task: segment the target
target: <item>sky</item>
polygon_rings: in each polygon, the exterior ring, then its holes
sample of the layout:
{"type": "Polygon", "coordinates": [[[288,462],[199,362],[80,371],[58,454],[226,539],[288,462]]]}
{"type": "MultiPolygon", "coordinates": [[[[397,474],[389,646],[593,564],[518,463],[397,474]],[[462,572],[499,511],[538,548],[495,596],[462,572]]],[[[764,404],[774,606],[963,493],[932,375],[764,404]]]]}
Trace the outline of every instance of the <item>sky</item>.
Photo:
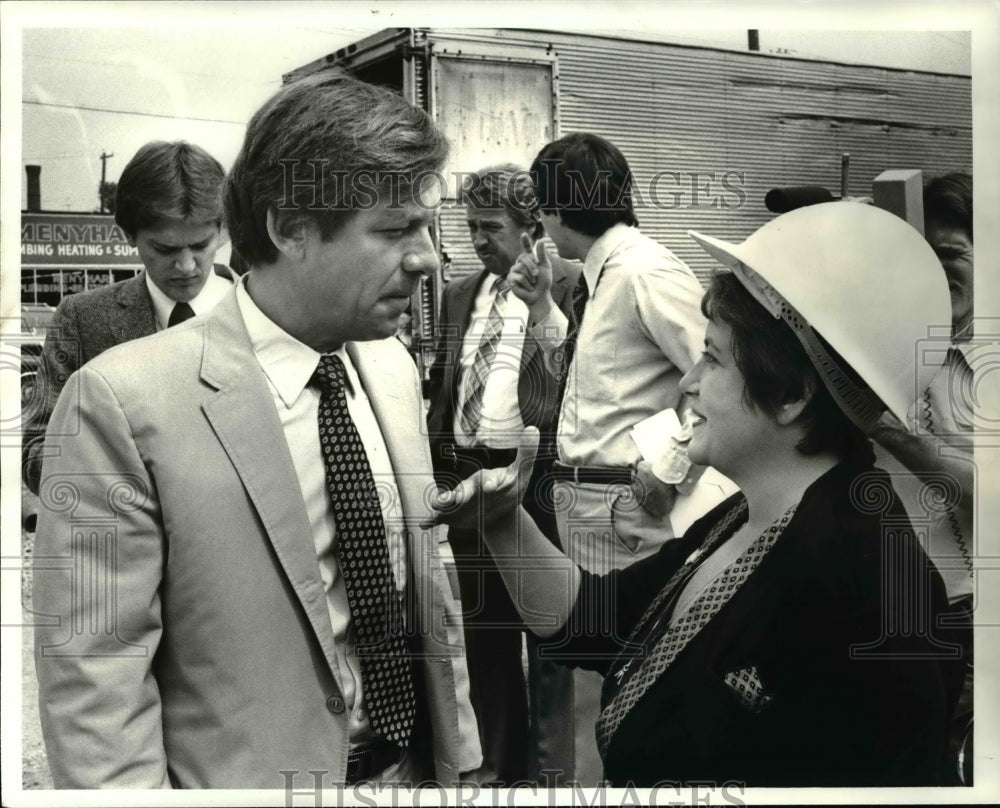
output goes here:
{"type": "MultiPolygon", "coordinates": [[[[528,27],[567,30],[566,2],[505,3],[503,17],[466,11],[471,4],[321,2],[276,4],[270,3],[3,3],[4,12],[17,11],[20,42],[22,142],[21,165],[41,164],[42,208],[57,211],[95,211],[104,153],[108,180],[113,181],[139,146],[152,139],[187,139],[208,149],[228,168],[237,153],[248,116],[280,85],[281,74],[386,27],[416,25],[528,27]]],[[[581,3],[571,3],[573,24],[588,32],[746,50],[747,27],[759,27],[761,52],[796,58],[821,59],[968,75],[972,69],[972,36],[958,13],[940,14],[931,6],[925,17],[894,5],[878,14],[879,3],[865,3],[865,15],[842,11],[852,4],[838,4],[836,13],[825,3],[756,6],[752,13],[698,3],[695,12],[681,13],[687,4],[618,1],[610,18],[605,4],[581,3]]],[[[20,179],[22,208],[27,205],[23,167],[20,179]]],[[[12,49],[8,38],[3,51],[5,60],[12,49]]]]}

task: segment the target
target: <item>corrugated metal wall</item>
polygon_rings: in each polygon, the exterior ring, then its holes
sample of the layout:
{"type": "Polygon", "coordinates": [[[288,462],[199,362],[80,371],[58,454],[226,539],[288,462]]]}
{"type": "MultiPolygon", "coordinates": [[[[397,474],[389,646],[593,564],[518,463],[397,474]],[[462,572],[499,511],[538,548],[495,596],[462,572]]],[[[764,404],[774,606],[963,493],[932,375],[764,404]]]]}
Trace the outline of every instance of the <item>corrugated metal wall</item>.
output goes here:
{"type": "MultiPolygon", "coordinates": [[[[501,30],[429,30],[425,34],[437,49],[501,50],[504,44],[550,49],[556,56],[559,134],[591,130],[621,147],[634,170],[639,194],[638,213],[642,230],[671,248],[702,277],[712,269],[712,262],[685,234],[690,228],[729,239],[742,239],[771,217],[762,200],[770,187],[818,183],[839,194],[841,153],[850,153],[850,196],[870,195],[872,179],[889,168],[919,168],[930,174],[972,167],[971,79],[963,77],[772,57],[762,55],[548,32],[501,30]]],[[[472,251],[461,246],[467,239],[463,211],[448,207],[442,213],[442,238],[451,259],[451,274],[454,278],[481,268],[472,251]]]]}

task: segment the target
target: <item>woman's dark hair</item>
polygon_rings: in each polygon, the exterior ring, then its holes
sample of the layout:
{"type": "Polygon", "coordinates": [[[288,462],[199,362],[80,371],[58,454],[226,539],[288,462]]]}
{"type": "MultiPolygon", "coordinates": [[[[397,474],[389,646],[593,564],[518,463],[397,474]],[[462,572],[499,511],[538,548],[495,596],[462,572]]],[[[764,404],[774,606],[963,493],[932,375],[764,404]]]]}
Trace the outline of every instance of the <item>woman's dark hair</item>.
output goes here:
{"type": "MultiPolygon", "coordinates": [[[[785,322],[772,316],[750,293],[732,272],[716,272],[711,278],[709,288],[702,302],[702,311],[711,321],[724,323],[731,329],[733,357],[745,383],[743,399],[748,406],[774,416],[783,404],[805,397],[809,384],[815,391],[797,420],[807,431],[796,447],[802,454],[809,455],[830,451],[842,458],[853,457],[873,460],[871,446],[867,437],[840,408],[827,389],[795,334],[785,322]]],[[[823,345],[843,370],[850,368],[824,340],[823,345]]],[[[860,382],[859,378],[851,372],[853,380],[860,382]]]]}

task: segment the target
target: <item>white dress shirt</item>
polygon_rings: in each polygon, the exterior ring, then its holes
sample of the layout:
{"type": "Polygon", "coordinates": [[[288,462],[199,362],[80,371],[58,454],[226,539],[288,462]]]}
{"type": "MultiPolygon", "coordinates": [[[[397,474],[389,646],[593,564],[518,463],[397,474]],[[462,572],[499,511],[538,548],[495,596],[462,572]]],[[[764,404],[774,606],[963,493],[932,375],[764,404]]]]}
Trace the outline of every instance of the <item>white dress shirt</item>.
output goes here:
{"type": "Polygon", "coordinates": [[[462,427],[460,415],[470,392],[471,370],[497,294],[494,285],[500,276],[487,272],[476,296],[468,328],[465,333],[459,357],[459,389],[453,427],[457,443],[462,446],[484,445],[493,448],[516,448],[524,426],[518,400],[518,388],[526,329],[529,316],[526,304],[509,291],[498,310],[503,319],[503,327],[483,392],[481,419],[475,436],[465,433],[462,427]]]}
{"type": "MultiPolygon", "coordinates": [[[[590,294],[568,374],[558,426],[558,451],[560,460],[574,466],[629,466],[642,459],[630,432],[635,424],[667,408],[677,408],[682,396],[678,382],[700,356],[707,322],[699,309],[704,291],[691,270],[674,254],[633,227],[618,223],[597,239],[586,256],[583,273],[590,294]]],[[[550,369],[559,374],[564,369],[555,367],[553,351],[566,339],[566,316],[555,306],[546,319],[530,328],[541,346],[550,369]]]]}
{"type": "MultiPolygon", "coordinates": [[[[337,533],[334,515],[326,485],[325,468],[318,433],[319,390],[309,383],[322,355],[294,338],[269,319],[253,301],[247,291],[244,277],[237,285],[237,300],[259,363],[267,378],[296,472],[309,522],[334,637],[337,663],[336,679],[350,713],[349,727],[352,746],[374,740],[361,690],[361,670],[356,651],[353,622],[337,554],[337,533]]],[[[399,590],[403,590],[408,579],[402,507],[393,469],[379,425],[350,358],[342,346],[335,353],[344,363],[349,384],[346,393],[348,409],[363,442],[379,493],[391,564],[399,590]]]]}
{"type": "MultiPolygon", "coordinates": [[[[198,295],[188,302],[196,316],[207,313],[228,293],[232,291],[233,284],[215,273],[213,269],[198,295]]],[[[146,286],[152,300],[157,331],[161,331],[167,328],[170,316],[177,302],[170,298],[154,283],[146,271],[145,276],[146,286]]]]}

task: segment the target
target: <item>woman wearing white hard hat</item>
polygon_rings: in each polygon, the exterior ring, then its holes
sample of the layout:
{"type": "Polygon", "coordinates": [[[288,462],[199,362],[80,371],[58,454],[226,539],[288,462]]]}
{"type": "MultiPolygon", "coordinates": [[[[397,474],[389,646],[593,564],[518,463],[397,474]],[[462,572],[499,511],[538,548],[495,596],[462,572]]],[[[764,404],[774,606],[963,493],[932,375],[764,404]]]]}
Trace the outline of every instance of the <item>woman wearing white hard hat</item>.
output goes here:
{"type": "MultiPolygon", "coordinates": [[[[942,581],[922,551],[886,476],[875,469],[867,434],[886,407],[905,420],[907,407],[934,371],[927,328],[949,322],[948,289],[934,253],[911,226],[881,209],[840,201],[801,209],[774,219],[738,246],[694,233],[690,234],[730,271],[715,275],[702,306],[709,320],[703,357],[682,381],[696,417],[687,453],[694,462],[714,466],[742,489],[649,559],[602,577],[580,570],[543,539],[520,508],[517,466],[481,472],[439,498],[440,521],[456,523],[477,519],[526,623],[568,662],[606,675],[597,735],[607,778],[615,785],[686,781],[740,782],[750,786],[879,786],[944,784],[947,724],[962,672],[947,658],[954,650],[934,619],[947,606],[942,581]]],[[[530,469],[530,448],[518,459],[530,469]]]]}

